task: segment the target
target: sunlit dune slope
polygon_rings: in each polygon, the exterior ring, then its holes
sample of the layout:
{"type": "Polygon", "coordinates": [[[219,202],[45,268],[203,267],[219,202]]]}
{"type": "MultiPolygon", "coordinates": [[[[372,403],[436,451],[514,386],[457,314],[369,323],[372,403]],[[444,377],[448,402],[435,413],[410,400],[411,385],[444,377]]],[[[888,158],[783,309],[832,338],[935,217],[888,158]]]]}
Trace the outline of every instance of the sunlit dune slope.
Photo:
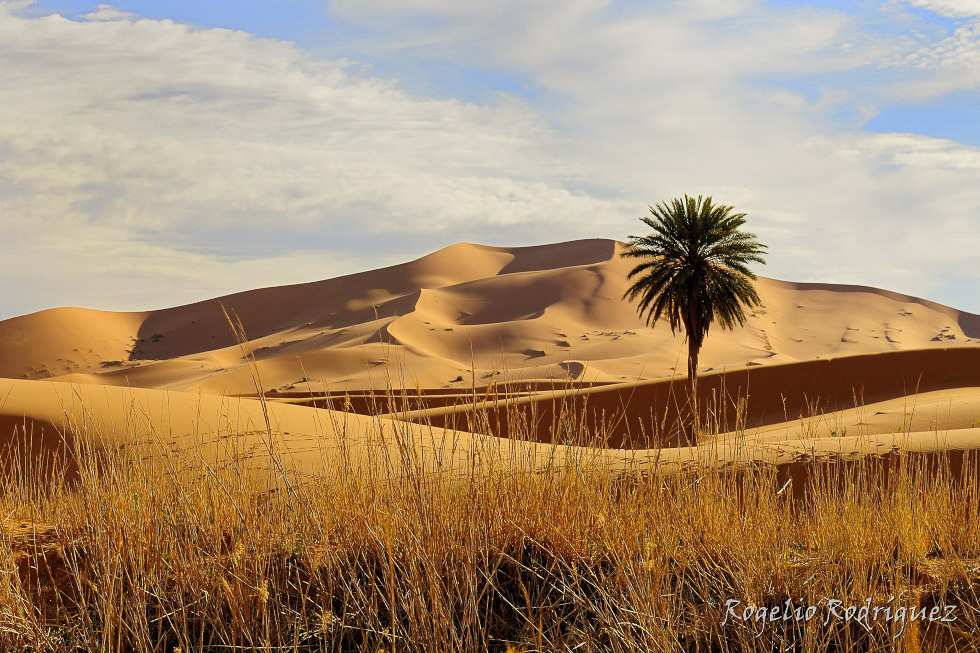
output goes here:
{"type": "Polygon", "coordinates": [[[208,471],[234,464],[256,477],[271,481],[284,472],[294,478],[319,473],[340,460],[339,451],[345,450],[344,463],[367,464],[373,455],[397,469],[403,461],[440,461],[452,468],[454,449],[470,452],[499,439],[465,433],[447,433],[442,430],[351,413],[262,402],[252,399],[119,387],[0,379],[0,462],[7,473],[19,465],[40,465],[46,474],[61,468],[71,477],[78,473],[79,453],[134,450],[140,459],[164,458],[167,454],[183,454],[185,462],[201,462],[208,471]]]}
{"type": "Polygon", "coordinates": [[[28,472],[31,478],[76,480],[80,471],[72,453],[82,449],[99,455],[113,451],[131,451],[142,461],[156,461],[173,470],[192,468],[199,474],[222,474],[226,469],[253,480],[259,488],[283,488],[282,481],[296,483],[324,473],[399,474],[422,470],[468,476],[503,468],[554,470],[567,466],[594,465],[615,474],[674,473],[691,467],[717,466],[737,470],[763,463],[775,467],[782,478],[798,481],[793,493],[802,492],[816,465],[837,461],[886,461],[900,451],[915,456],[946,455],[957,466],[965,455],[980,450],[980,427],[962,424],[962,414],[977,406],[980,391],[943,391],[922,397],[926,413],[950,411],[958,415],[949,426],[938,428],[922,423],[909,429],[890,430],[889,416],[901,413],[900,402],[882,402],[865,408],[884,418],[866,423],[861,413],[843,413],[836,426],[853,423],[855,430],[844,434],[820,424],[812,426],[799,422],[708,439],[698,447],[663,449],[627,449],[563,446],[529,440],[506,439],[400,421],[299,406],[268,404],[253,399],[42,381],[0,380],[0,393],[5,399],[0,409],[0,469],[5,474],[28,472]]]}

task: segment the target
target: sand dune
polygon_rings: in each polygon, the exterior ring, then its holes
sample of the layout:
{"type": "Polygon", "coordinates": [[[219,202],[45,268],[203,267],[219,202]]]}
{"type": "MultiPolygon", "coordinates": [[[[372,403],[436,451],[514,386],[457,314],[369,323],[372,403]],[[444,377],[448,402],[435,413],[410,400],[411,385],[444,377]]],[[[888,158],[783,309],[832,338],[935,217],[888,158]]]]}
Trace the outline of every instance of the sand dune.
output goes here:
{"type": "Polygon", "coordinates": [[[9,378],[43,379],[74,373],[96,373],[128,360],[135,335],[150,313],[118,313],[77,308],[56,308],[22,317],[0,321],[0,374],[9,378]]]}
{"type": "Polygon", "coordinates": [[[257,478],[272,482],[281,474],[280,462],[290,477],[302,477],[318,473],[340,458],[341,448],[348,453],[345,462],[370,468],[367,464],[374,456],[389,461],[396,471],[406,460],[466,470],[468,456],[489,446],[496,448],[500,439],[466,433],[448,433],[436,427],[422,427],[385,418],[375,419],[359,414],[271,403],[264,406],[259,400],[164,391],[42,381],[0,380],[0,434],[0,459],[8,473],[19,465],[41,465],[45,474],[58,473],[73,479],[78,473],[79,453],[133,450],[143,459],[161,459],[178,452],[213,469],[233,464],[257,478]]]}
{"type": "MultiPolygon", "coordinates": [[[[630,263],[618,257],[619,243],[599,239],[524,248],[498,248],[460,243],[410,263],[314,283],[250,291],[184,306],[141,313],[112,313],[82,309],[56,309],[0,322],[0,377],[30,379],[54,378],[66,381],[225,394],[255,393],[254,382],[221,307],[241,319],[266,390],[343,391],[395,387],[463,388],[506,380],[565,380],[608,383],[660,379],[684,372],[684,342],[664,326],[649,330],[622,298],[630,263]]],[[[980,317],[923,300],[873,288],[759,280],[763,306],[752,314],[744,330],[711,333],[702,354],[702,371],[902,350],[980,345],[980,317]]]]}
{"type": "Polygon", "coordinates": [[[269,403],[265,408],[255,399],[41,381],[0,380],[0,393],[5,398],[0,413],[0,472],[29,474],[72,483],[80,474],[75,453],[82,449],[94,453],[96,460],[106,452],[130,451],[141,460],[185,468],[188,461],[201,474],[217,474],[229,469],[253,482],[257,488],[282,488],[281,481],[295,483],[339,468],[347,474],[435,472],[478,476],[501,467],[544,470],[592,464],[615,474],[675,473],[692,467],[753,468],[761,462],[774,467],[782,479],[795,480],[794,494],[801,495],[818,466],[873,460],[884,462],[897,454],[932,457],[942,452],[955,465],[963,464],[964,456],[980,449],[980,426],[963,426],[980,403],[980,387],[958,392],[943,391],[921,398],[925,415],[955,412],[954,426],[937,428],[933,421],[891,430],[889,418],[902,413],[900,401],[884,402],[863,408],[877,415],[889,415],[873,423],[863,422],[863,413],[843,413],[833,425],[800,421],[706,440],[698,447],[633,449],[571,446],[500,438],[396,420],[315,408],[269,403]],[[857,423],[849,435],[840,430],[840,422],[857,423]]]}
{"type": "Polygon", "coordinates": [[[568,408],[611,447],[600,455],[619,466],[655,460],[681,466],[723,448],[722,460],[764,459],[779,464],[832,451],[864,455],[904,447],[923,450],[976,448],[980,423],[980,317],[918,298],[866,287],[795,283],[759,278],[763,306],[752,312],[745,327],[732,332],[712,331],[703,350],[699,405],[718,436],[699,449],[656,450],[682,411],[686,345],[663,324],[649,329],[623,299],[629,262],[619,258],[620,243],[597,239],[534,247],[500,248],[461,243],[401,265],[313,283],[249,291],[179,307],[136,313],[116,313],[77,308],[55,309],[0,322],[0,422],[2,446],[22,447],[33,429],[32,456],[66,450],[78,429],[101,435],[107,448],[133,445],[150,437],[182,447],[221,444],[223,430],[245,433],[244,446],[258,452],[266,429],[258,391],[268,396],[274,431],[296,462],[297,473],[314,473],[343,432],[364,444],[387,428],[403,434],[424,457],[432,441],[459,438],[475,447],[511,447],[491,436],[509,436],[517,423],[539,444],[521,444],[521,456],[551,456],[556,424],[568,408]],[[238,343],[225,312],[241,323],[249,341],[238,343]],[[362,414],[387,413],[379,422],[362,414]]]}

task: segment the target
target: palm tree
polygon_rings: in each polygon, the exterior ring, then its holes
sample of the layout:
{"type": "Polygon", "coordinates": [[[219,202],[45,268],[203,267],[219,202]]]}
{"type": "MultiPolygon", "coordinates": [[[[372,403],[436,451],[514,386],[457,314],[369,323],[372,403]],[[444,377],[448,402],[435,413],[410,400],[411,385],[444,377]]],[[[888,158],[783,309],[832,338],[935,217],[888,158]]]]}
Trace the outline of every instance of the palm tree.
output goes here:
{"type": "Polygon", "coordinates": [[[743,306],[760,306],[760,299],[752,282],[757,278],[748,268],[750,262],[766,263],[762,257],[767,247],[756,240],[756,235],[740,230],[745,222],[745,213],[735,213],[733,206],[713,204],[712,197],[694,199],[686,195],[650,208],[653,217],[639,218],[654,231],[646,236],[631,236],[621,256],[642,259],[628,274],[628,279],[637,279],[623,296],[631,301],[639,297],[638,311],[650,327],[663,316],[668,319],[673,334],[683,325],[688,343],[688,382],[692,408],[696,397],[698,355],[712,323],[717,320],[722,328],[731,329],[746,322],[743,306]]]}

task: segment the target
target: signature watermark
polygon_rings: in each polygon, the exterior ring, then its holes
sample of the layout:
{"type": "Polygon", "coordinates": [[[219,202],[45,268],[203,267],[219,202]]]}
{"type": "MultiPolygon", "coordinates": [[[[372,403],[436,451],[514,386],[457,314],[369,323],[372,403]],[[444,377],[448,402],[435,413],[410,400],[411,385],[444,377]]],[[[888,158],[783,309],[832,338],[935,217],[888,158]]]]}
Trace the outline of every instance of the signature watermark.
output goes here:
{"type": "Polygon", "coordinates": [[[756,624],[759,630],[756,636],[760,636],[768,626],[789,622],[809,622],[819,617],[823,626],[829,625],[832,621],[843,622],[856,622],[870,629],[872,623],[894,624],[900,627],[896,636],[901,636],[909,624],[916,622],[933,622],[952,623],[957,620],[956,613],[959,606],[953,605],[922,607],[915,605],[904,605],[892,595],[886,602],[875,604],[870,597],[864,603],[847,605],[839,599],[822,599],[815,605],[808,605],[801,600],[798,604],[788,597],[782,604],[763,606],[743,605],[741,601],[734,599],[726,600],[725,613],[721,626],[736,621],[756,624]]]}

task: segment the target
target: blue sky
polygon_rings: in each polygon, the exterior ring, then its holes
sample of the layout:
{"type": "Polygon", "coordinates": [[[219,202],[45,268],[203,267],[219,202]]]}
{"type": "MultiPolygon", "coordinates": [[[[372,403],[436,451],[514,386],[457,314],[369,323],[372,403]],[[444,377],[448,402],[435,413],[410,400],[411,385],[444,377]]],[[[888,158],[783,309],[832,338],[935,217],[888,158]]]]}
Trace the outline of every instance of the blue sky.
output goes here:
{"type": "Polygon", "coordinates": [[[976,259],[980,228],[980,0],[900,0],[808,3],[783,0],[543,0],[536,3],[451,0],[275,0],[263,2],[118,2],[108,6],[74,0],[0,1],[0,220],[10,237],[0,248],[14,282],[0,291],[0,318],[68,303],[117,310],[149,309],[259,286],[305,281],[405,260],[461,240],[513,246],[592,236],[623,238],[634,231],[646,204],[686,192],[711,194],[748,212],[752,227],[771,245],[770,264],[759,272],[779,278],[873,285],[919,295],[980,313],[976,259]]]}
{"type": "Polygon", "coordinates": [[[960,91],[922,102],[908,103],[897,102],[882,108],[879,113],[865,123],[864,128],[873,132],[913,132],[939,138],[956,140],[980,148],[980,94],[975,91],[960,91]]]}
{"type": "MultiPolygon", "coordinates": [[[[148,18],[172,20],[205,27],[216,27],[247,31],[259,36],[293,40],[307,47],[316,47],[339,35],[330,31],[335,25],[330,19],[325,3],[318,0],[264,0],[260,2],[244,2],[232,0],[209,0],[205,2],[190,0],[169,0],[165,2],[150,0],[139,0],[114,3],[113,7],[148,18]]],[[[36,2],[29,11],[38,15],[56,13],[75,18],[94,11],[99,3],[74,0],[36,2]]],[[[339,34],[347,37],[347,31],[339,34]]]]}
{"type": "MultiPolygon", "coordinates": [[[[223,28],[242,30],[258,36],[292,41],[316,56],[332,58],[353,57],[372,74],[397,79],[407,88],[427,96],[489,103],[497,93],[512,94],[532,102],[545,95],[547,90],[528,76],[502,69],[498,70],[460,64],[441,57],[427,57],[402,48],[391,49],[376,37],[385,31],[337,15],[324,0],[268,0],[243,2],[239,0],[177,1],[138,0],[114,3],[114,7],[143,17],[172,20],[206,28],[223,28]]],[[[980,146],[980,127],[973,118],[980,108],[980,93],[975,89],[927,99],[894,100],[869,119],[863,119],[845,106],[837,116],[844,127],[859,127],[874,132],[914,132],[980,146]]],[[[970,21],[966,16],[946,16],[918,6],[896,3],[840,1],[802,2],[787,0],[768,0],[760,5],[782,12],[794,12],[806,7],[838,12],[852,17],[870,32],[899,39],[914,30],[939,39],[970,21]]],[[[889,80],[887,72],[868,66],[827,75],[778,77],[758,80],[759,85],[788,87],[814,100],[826,86],[850,88],[859,96],[862,86],[889,80]]],[[[75,19],[93,11],[98,4],[85,0],[39,0],[30,9],[37,14],[58,13],[75,19]]],[[[607,10],[632,15],[654,5],[667,3],[632,1],[611,4],[607,10]]],[[[444,22],[423,16],[408,17],[401,11],[397,19],[437,27],[444,22]]],[[[903,72],[891,77],[900,79],[903,72]]]]}

